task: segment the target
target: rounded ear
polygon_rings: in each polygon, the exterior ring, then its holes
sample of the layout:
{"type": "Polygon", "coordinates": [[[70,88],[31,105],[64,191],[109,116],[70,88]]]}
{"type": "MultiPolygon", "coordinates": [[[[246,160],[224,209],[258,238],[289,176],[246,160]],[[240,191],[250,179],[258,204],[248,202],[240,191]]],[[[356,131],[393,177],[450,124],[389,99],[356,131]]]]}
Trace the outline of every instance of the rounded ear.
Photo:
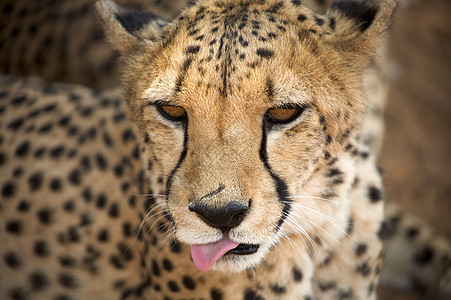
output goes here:
{"type": "Polygon", "coordinates": [[[394,13],[397,6],[397,0],[378,0],[374,1],[354,0],[343,0],[334,2],[326,14],[334,25],[334,32],[325,39],[335,47],[340,49],[350,61],[358,65],[364,65],[366,64],[381,41],[390,25],[394,13]]]}
{"type": "Polygon", "coordinates": [[[120,53],[124,55],[130,53],[135,47],[135,46],[144,41],[153,41],[168,23],[169,22],[150,12],[141,12],[124,8],[110,0],[99,0],[95,6],[98,17],[103,27],[108,40],[120,53]]]}

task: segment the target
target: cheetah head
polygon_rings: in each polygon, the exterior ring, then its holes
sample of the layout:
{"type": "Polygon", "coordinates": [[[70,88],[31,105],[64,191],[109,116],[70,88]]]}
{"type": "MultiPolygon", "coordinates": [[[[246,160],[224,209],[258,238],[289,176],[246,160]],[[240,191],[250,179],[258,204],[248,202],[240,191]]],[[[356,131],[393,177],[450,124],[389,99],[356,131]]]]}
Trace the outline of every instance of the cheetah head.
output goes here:
{"type": "Polygon", "coordinates": [[[385,31],[395,7],[395,1],[387,0],[361,3],[349,1],[335,2],[325,15],[319,15],[300,5],[300,1],[248,0],[199,1],[172,22],[164,21],[152,14],[126,10],[107,0],[101,0],[96,6],[110,42],[122,53],[122,85],[128,104],[129,114],[144,147],[144,157],[152,167],[151,181],[163,183],[166,207],[170,214],[177,239],[190,245],[194,264],[201,270],[241,271],[258,265],[269,251],[281,242],[281,237],[306,236],[316,229],[325,227],[332,217],[345,216],[349,208],[346,193],[352,183],[352,167],[346,164],[346,152],[356,137],[366,106],[361,84],[362,72],[379,40],[385,31]]]}

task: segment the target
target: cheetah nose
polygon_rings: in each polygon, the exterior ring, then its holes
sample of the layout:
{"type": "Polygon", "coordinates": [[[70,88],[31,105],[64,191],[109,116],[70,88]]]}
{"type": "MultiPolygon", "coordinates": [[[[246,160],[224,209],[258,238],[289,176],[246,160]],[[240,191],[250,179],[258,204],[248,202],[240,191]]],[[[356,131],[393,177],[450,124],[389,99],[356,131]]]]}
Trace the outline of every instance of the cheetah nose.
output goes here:
{"type": "Polygon", "coordinates": [[[239,225],[243,220],[246,214],[249,210],[249,207],[241,203],[236,201],[232,201],[225,206],[218,208],[213,208],[203,204],[193,204],[189,206],[189,210],[198,214],[204,222],[205,222],[209,225],[220,229],[224,232],[230,229],[239,225]]]}

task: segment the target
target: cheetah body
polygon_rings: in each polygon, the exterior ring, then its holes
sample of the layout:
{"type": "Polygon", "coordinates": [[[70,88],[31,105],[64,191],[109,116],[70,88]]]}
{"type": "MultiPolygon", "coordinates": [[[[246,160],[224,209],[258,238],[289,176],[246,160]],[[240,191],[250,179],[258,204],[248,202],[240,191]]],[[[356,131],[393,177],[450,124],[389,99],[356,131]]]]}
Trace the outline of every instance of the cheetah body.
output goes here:
{"type": "Polygon", "coordinates": [[[373,52],[378,46],[395,6],[393,1],[381,1],[356,12],[347,10],[352,6],[336,4],[326,15],[318,15],[294,1],[200,1],[161,31],[160,21],[149,15],[126,10],[108,1],[101,1],[96,8],[110,41],[122,54],[122,90],[97,91],[89,88],[2,77],[1,159],[0,256],[3,260],[0,275],[0,299],[178,299],[374,299],[382,265],[383,241],[389,234],[388,223],[384,221],[384,205],[381,179],[363,121],[367,107],[361,80],[373,52]],[[196,247],[208,252],[206,245],[216,246],[229,240],[245,249],[258,247],[250,253],[228,253],[206,262],[193,251],[196,247]],[[217,225],[204,211],[227,211],[231,204],[246,207],[238,222],[217,225]],[[283,114],[295,110],[299,114],[288,122],[275,122],[267,115],[274,108],[283,114]],[[184,112],[179,119],[168,114],[175,109],[184,112]]]}

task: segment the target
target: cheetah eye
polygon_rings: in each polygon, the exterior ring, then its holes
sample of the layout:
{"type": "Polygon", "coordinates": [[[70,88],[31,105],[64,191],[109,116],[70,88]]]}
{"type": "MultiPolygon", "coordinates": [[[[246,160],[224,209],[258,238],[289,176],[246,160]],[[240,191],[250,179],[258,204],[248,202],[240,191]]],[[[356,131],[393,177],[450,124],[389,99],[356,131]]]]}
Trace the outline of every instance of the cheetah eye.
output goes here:
{"type": "Polygon", "coordinates": [[[266,117],[271,123],[285,124],[293,121],[300,116],[303,111],[304,111],[305,107],[299,106],[288,106],[286,107],[278,107],[269,109],[266,113],[266,117]]]}
{"type": "Polygon", "coordinates": [[[179,106],[167,105],[156,105],[158,112],[164,117],[169,120],[174,121],[182,121],[186,119],[186,111],[183,107],[179,106]]]}

